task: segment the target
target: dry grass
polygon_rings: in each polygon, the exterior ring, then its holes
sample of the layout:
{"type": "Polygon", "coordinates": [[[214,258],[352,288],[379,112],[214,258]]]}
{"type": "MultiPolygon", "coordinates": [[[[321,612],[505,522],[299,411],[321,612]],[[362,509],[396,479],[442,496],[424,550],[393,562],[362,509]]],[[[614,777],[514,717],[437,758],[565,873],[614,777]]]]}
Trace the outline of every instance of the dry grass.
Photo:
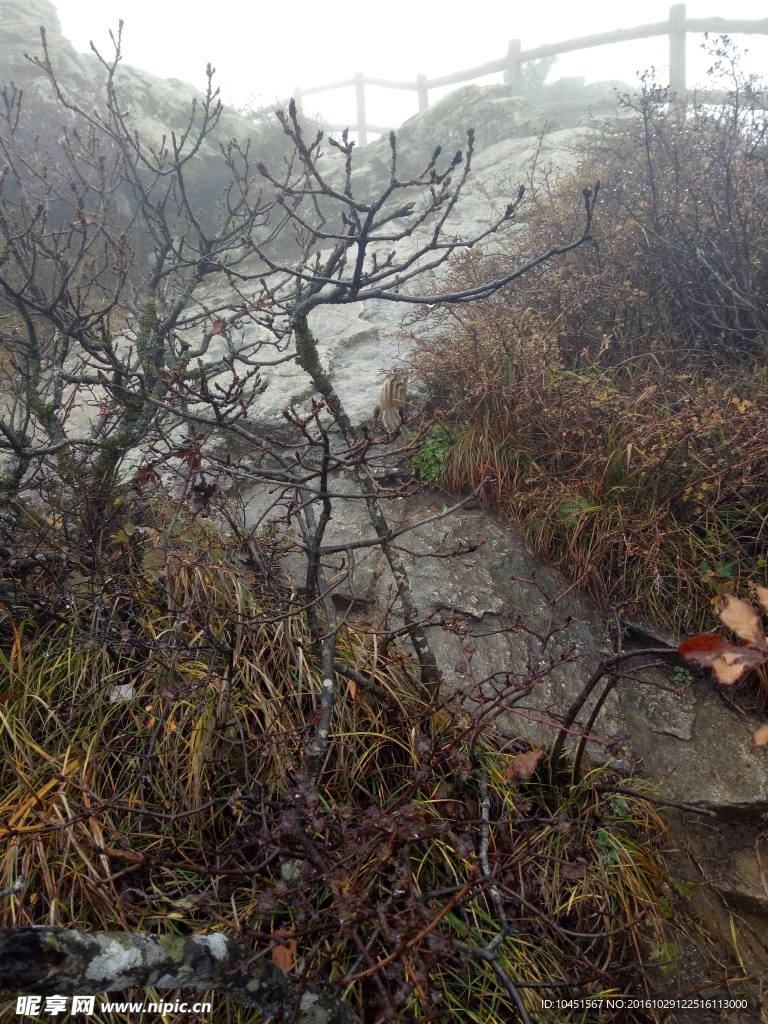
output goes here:
{"type": "MultiPolygon", "coordinates": [[[[302,615],[286,615],[243,559],[237,546],[194,520],[177,520],[164,565],[157,547],[173,511],[155,508],[117,531],[98,571],[62,565],[25,581],[36,595],[49,594],[49,622],[3,613],[5,685],[0,700],[0,887],[23,875],[29,880],[24,894],[0,902],[1,922],[186,934],[214,929],[242,937],[269,955],[278,930],[295,932],[294,970],[331,985],[407,945],[376,977],[352,982],[346,994],[368,1022],[376,1020],[377,986],[383,985],[404,1020],[508,1022],[516,1013],[491,964],[467,952],[487,945],[499,931],[498,913],[477,865],[482,826],[478,789],[483,779],[489,794],[489,861],[512,928],[497,950],[499,968],[518,985],[529,1010],[546,1022],[570,1020],[558,1011],[539,1011],[539,985],[589,977],[579,992],[621,991],[628,977],[619,970],[662,944],[666,926],[659,902],[663,877],[653,846],[662,824],[644,800],[602,794],[595,783],[611,781],[606,771],[562,791],[542,777],[526,785],[513,780],[514,753],[489,730],[480,733],[459,707],[434,714],[420,701],[408,658],[394,647],[383,661],[370,638],[349,628],[341,637],[339,656],[389,693],[387,700],[340,681],[333,743],[317,788],[302,775],[305,739],[311,734],[320,679],[302,615]],[[126,687],[124,699],[109,700],[114,686],[126,687]]],[[[253,1012],[215,998],[211,1020],[256,1021],[253,1012]]],[[[123,1024],[124,1016],[113,1012],[102,1019],[123,1024]]]]}
{"type": "Polygon", "coordinates": [[[746,593],[752,583],[765,583],[768,451],[765,307],[768,300],[768,199],[765,170],[768,159],[760,111],[748,106],[757,86],[750,82],[720,111],[691,100],[687,108],[665,106],[663,95],[648,82],[636,104],[640,116],[615,123],[589,145],[577,176],[556,186],[535,188],[535,206],[525,237],[515,236],[516,251],[507,255],[466,254],[454,262],[451,288],[467,287],[512,269],[534,254],[577,237],[582,229],[580,187],[599,178],[603,184],[591,243],[547,264],[492,299],[458,310],[438,309],[432,315],[441,333],[427,332],[416,361],[451,444],[441,447],[438,470],[425,476],[454,490],[473,488],[489,474],[495,481],[484,496],[502,507],[525,534],[530,546],[588,589],[601,607],[653,618],[682,633],[711,628],[711,600],[725,588],[746,593]]]}
{"type": "MultiPolygon", "coordinates": [[[[764,583],[766,570],[765,524],[768,519],[768,492],[763,485],[768,471],[768,427],[764,412],[768,396],[765,378],[735,373],[714,379],[690,373],[665,377],[641,372],[629,379],[589,366],[577,372],[553,372],[543,383],[539,379],[528,389],[498,386],[494,394],[496,412],[486,412],[482,420],[451,424],[454,440],[443,456],[439,480],[453,490],[476,487],[487,476],[495,478],[484,498],[500,505],[522,529],[532,550],[553,562],[587,589],[601,608],[619,607],[627,616],[647,615],[683,633],[711,628],[711,599],[725,588],[745,592],[751,584],[764,583]]],[[[453,338],[449,349],[460,366],[461,347],[453,338]]],[[[444,381],[448,347],[440,363],[444,381]]]]}

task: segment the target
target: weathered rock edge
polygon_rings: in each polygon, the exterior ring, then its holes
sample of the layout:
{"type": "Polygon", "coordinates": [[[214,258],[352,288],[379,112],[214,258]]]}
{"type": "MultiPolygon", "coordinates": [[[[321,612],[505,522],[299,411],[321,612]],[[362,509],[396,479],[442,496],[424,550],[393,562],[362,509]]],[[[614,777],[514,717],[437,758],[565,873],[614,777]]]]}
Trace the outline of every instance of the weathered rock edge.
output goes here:
{"type": "Polygon", "coordinates": [[[62,994],[89,995],[135,987],[142,988],[215,990],[231,996],[240,996],[266,1016],[279,1017],[288,1007],[301,1003],[297,1019],[305,1024],[360,1024],[357,1015],[337,998],[311,984],[299,989],[299,983],[251,948],[235,942],[220,933],[188,936],[154,935],[113,932],[81,933],[63,927],[12,927],[0,933],[0,989],[18,991],[20,987],[37,995],[62,994]]]}

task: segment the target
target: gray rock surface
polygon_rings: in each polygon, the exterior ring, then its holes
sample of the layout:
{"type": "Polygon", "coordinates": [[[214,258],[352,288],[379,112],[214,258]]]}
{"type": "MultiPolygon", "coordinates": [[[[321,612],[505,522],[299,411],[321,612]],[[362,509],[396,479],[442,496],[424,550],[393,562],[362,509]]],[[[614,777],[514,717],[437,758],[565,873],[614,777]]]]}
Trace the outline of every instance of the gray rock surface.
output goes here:
{"type": "MultiPolygon", "coordinates": [[[[43,58],[40,29],[44,27],[51,62],[63,94],[80,105],[88,113],[105,110],[103,86],[107,76],[104,66],[94,52],[79,53],[62,34],[57,12],[51,0],[0,0],[0,84],[5,85],[12,81],[25,90],[26,102],[36,104],[36,114],[56,125],[66,123],[67,115],[55,99],[47,75],[24,56],[43,58]]],[[[196,123],[200,122],[203,97],[199,90],[177,79],[163,79],[120,61],[115,80],[123,111],[127,112],[130,127],[138,133],[144,143],[159,149],[164,136],[169,140],[172,131],[180,136],[189,125],[193,101],[197,104],[196,123]]],[[[278,151],[281,147],[279,130],[258,127],[251,120],[225,109],[216,128],[201,145],[200,158],[188,165],[188,184],[193,202],[201,208],[214,207],[217,196],[231,179],[222,159],[220,145],[234,138],[244,144],[252,139],[254,159],[264,149],[278,151]]],[[[115,53],[104,51],[101,56],[109,63],[115,53]]]]}

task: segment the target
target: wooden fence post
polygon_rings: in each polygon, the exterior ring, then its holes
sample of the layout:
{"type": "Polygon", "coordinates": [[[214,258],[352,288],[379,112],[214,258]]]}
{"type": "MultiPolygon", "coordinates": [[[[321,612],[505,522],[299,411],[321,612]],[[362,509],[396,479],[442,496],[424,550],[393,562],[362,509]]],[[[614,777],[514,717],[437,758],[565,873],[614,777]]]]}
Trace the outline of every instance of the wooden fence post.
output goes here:
{"type": "Polygon", "coordinates": [[[361,147],[367,146],[367,131],[365,101],[365,93],[364,76],[362,72],[357,72],[355,76],[358,145],[361,147]]]}
{"type": "Polygon", "coordinates": [[[295,86],[293,92],[293,96],[296,106],[297,112],[303,112],[303,105],[302,92],[301,87],[295,86]]]}
{"type": "Polygon", "coordinates": [[[669,13],[669,85],[671,92],[679,95],[685,92],[686,86],[686,6],[683,2],[671,6],[669,13]]]}
{"type": "Polygon", "coordinates": [[[504,82],[511,85],[515,94],[520,94],[521,90],[521,64],[520,60],[521,44],[521,40],[517,39],[513,39],[508,42],[508,51],[507,55],[508,63],[508,67],[504,74],[504,82]]]}
{"type": "MultiPolygon", "coordinates": [[[[417,91],[420,112],[428,107],[430,90],[473,80],[503,71],[505,81],[518,96],[522,91],[523,65],[552,55],[650,37],[668,36],[669,58],[669,91],[684,100],[687,92],[686,53],[687,32],[715,32],[754,33],[768,36],[768,18],[750,20],[722,18],[692,18],[689,24],[685,2],[670,5],[668,20],[639,26],[632,29],[619,29],[523,50],[520,39],[509,40],[507,55],[481,65],[451,74],[430,79],[424,74],[417,74],[416,81],[396,82],[375,78],[368,79],[369,83],[381,87],[417,91]]],[[[293,93],[298,109],[302,106],[303,95],[355,85],[357,112],[356,132],[359,146],[367,146],[369,130],[377,134],[386,131],[381,126],[368,125],[366,117],[365,92],[366,78],[362,72],[357,72],[352,79],[304,90],[296,86],[293,93]]]]}
{"type": "Polygon", "coordinates": [[[427,84],[427,78],[426,74],[417,74],[417,87],[419,112],[424,110],[429,106],[429,101],[427,84]]]}

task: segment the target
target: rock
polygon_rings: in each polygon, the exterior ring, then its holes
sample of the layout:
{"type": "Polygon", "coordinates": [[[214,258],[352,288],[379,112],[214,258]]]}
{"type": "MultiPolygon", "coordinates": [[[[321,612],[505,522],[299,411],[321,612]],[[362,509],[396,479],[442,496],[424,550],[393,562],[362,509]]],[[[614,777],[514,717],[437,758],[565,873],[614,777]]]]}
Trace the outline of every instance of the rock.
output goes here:
{"type": "MultiPolygon", "coordinates": [[[[407,120],[396,129],[399,179],[406,180],[422,171],[438,146],[442,149],[439,166],[445,166],[457,151],[465,152],[467,145],[467,128],[474,128],[475,150],[480,153],[505,140],[533,139],[561,127],[553,116],[549,121],[545,115],[506,85],[479,86],[472,84],[461,87],[407,120]]],[[[389,182],[391,159],[390,141],[385,135],[359,152],[358,170],[374,189],[389,182]]]]}
{"type": "MultiPolygon", "coordinates": [[[[607,626],[589,602],[526,550],[521,536],[499,517],[483,508],[459,511],[417,527],[403,538],[412,589],[422,614],[434,618],[428,634],[449,691],[465,691],[486,680],[488,693],[496,683],[536,684],[504,719],[504,729],[526,735],[535,743],[552,741],[558,717],[571,705],[598,664],[613,652],[607,626]],[[445,557],[450,551],[472,549],[458,558],[445,557]]],[[[768,808],[768,758],[765,751],[750,752],[753,725],[720,703],[707,680],[681,685],[672,678],[671,667],[636,670],[637,682],[624,677],[612,691],[592,731],[604,741],[629,736],[621,757],[626,768],[639,770],[662,783],[671,799],[726,814],[754,814],[768,808]]],[[[382,553],[375,546],[356,555],[352,578],[336,580],[340,595],[372,624],[392,598],[392,579],[382,553]]],[[[350,481],[336,479],[333,487],[351,496],[336,503],[325,541],[330,544],[373,538],[366,510],[350,481]]],[[[389,523],[395,529],[440,513],[441,503],[428,494],[384,503],[389,523]]],[[[242,492],[247,525],[263,524],[271,500],[260,485],[242,492]]],[[[603,744],[588,744],[591,761],[601,764],[612,758],[603,744]]],[[[577,720],[585,726],[602,686],[598,687],[577,720]]],[[[630,663],[621,672],[629,676],[630,663]]]]}
{"type": "Polygon", "coordinates": [[[50,55],[61,71],[62,77],[72,84],[89,82],[94,70],[93,63],[97,59],[91,54],[78,54],[70,42],[62,36],[60,22],[54,4],[47,0],[2,0],[2,33],[0,37],[0,80],[4,84],[10,81],[22,86],[44,77],[43,72],[26,60],[25,53],[42,56],[40,26],[46,27],[50,55]]]}
{"type": "MultiPolygon", "coordinates": [[[[0,0],[3,30],[0,36],[0,86],[12,81],[25,89],[25,103],[34,103],[36,120],[55,129],[68,121],[68,116],[55,98],[45,73],[25,58],[25,54],[43,58],[39,27],[44,26],[52,65],[64,95],[78,103],[87,113],[105,110],[104,94],[105,68],[93,52],[79,53],[63,35],[55,6],[48,0],[0,0]]],[[[198,89],[177,79],[163,79],[120,61],[115,78],[116,88],[130,129],[138,132],[143,143],[159,149],[164,136],[170,146],[171,131],[180,137],[189,125],[193,100],[196,104],[195,123],[200,124],[204,97],[198,89]]],[[[282,132],[274,125],[264,124],[259,127],[251,120],[224,109],[216,127],[202,144],[198,158],[187,165],[189,190],[193,205],[204,210],[215,210],[217,197],[230,181],[231,176],[222,159],[220,146],[235,138],[245,145],[252,141],[251,159],[263,157],[274,162],[280,159],[284,149],[282,132]]],[[[109,62],[114,53],[106,52],[101,55],[109,62]]]]}

